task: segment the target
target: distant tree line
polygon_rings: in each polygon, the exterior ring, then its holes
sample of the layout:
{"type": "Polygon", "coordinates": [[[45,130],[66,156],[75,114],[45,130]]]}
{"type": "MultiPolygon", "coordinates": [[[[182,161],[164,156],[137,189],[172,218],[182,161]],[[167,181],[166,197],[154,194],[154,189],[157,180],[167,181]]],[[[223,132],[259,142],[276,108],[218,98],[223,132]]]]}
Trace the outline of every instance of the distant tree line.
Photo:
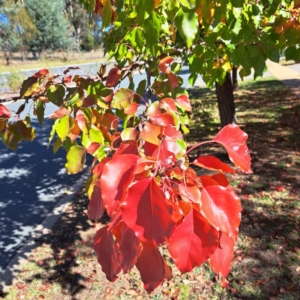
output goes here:
{"type": "Polygon", "coordinates": [[[32,52],[35,57],[39,56],[41,52],[45,51],[54,52],[58,51],[66,53],[70,51],[90,51],[100,47],[102,40],[101,26],[102,26],[100,17],[95,15],[91,16],[86,11],[76,0],[27,0],[23,2],[18,2],[16,6],[14,0],[0,0],[0,50],[2,51],[8,66],[14,52],[18,51],[22,53],[22,59],[25,60],[27,53],[32,52]]]}

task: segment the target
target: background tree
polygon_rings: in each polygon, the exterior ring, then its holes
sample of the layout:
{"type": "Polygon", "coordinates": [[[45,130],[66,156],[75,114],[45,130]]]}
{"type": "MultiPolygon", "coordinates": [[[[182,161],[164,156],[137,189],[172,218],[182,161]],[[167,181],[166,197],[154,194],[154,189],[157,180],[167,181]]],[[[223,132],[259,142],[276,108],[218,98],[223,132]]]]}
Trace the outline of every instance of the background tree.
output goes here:
{"type": "Polygon", "coordinates": [[[28,41],[29,46],[31,51],[39,53],[44,50],[57,51],[61,50],[66,51],[74,47],[74,42],[71,37],[71,28],[64,9],[65,4],[63,0],[56,0],[52,1],[42,0],[29,0],[25,2],[25,6],[28,13],[33,22],[37,29],[37,33],[35,38],[28,41]]]}
{"type": "Polygon", "coordinates": [[[68,19],[72,25],[76,46],[78,52],[80,51],[81,45],[87,42],[89,46],[86,47],[90,49],[89,51],[93,49],[95,45],[91,45],[91,43],[93,44],[90,31],[89,24],[89,17],[87,12],[78,1],[72,0],[66,0],[65,3],[65,8],[68,19]],[[85,40],[83,43],[83,39],[85,40]]]}
{"type": "Polygon", "coordinates": [[[33,38],[36,33],[36,29],[29,17],[25,9],[23,4],[19,3],[15,5],[14,1],[4,1],[1,3],[0,10],[1,21],[0,28],[1,28],[0,37],[1,41],[0,46],[5,56],[7,65],[9,65],[9,60],[13,53],[17,50],[21,50],[23,60],[25,57],[25,42],[29,39],[33,38]]]}
{"type": "Polygon", "coordinates": [[[0,10],[0,48],[3,53],[6,60],[6,64],[9,65],[10,63],[10,59],[13,54],[14,51],[16,51],[19,45],[19,42],[16,28],[13,23],[12,23],[8,17],[7,10],[2,7],[0,10]]]}

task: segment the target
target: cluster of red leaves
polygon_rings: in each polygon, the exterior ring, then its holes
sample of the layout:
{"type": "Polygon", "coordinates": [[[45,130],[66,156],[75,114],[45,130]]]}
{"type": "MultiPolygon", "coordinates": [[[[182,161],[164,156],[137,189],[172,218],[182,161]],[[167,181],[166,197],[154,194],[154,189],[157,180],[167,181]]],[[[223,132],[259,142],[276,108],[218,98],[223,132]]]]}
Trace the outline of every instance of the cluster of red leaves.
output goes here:
{"type": "MultiPolygon", "coordinates": [[[[237,238],[241,215],[241,203],[235,192],[231,189],[224,173],[234,173],[234,169],[213,156],[200,156],[193,162],[189,162],[188,153],[203,143],[199,143],[187,151],[180,128],[185,124],[185,118],[192,109],[188,96],[183,94],[171,98],[171,93],[148,106],[141,117],[135,116],[142,97],[130,89],[122,88],[115,91],[115,87],[122,78],[123,74],[117,67],[111,69],[104,81],[105,67],[101,66],[98,81],[75,76],[73,80],[76,84],[76,88],[69,88],[64,85],[73,79],[70,75],[63,78],[62,83],[55,81],[56,75],[46,79],[49,70],[42,70],[26,80],[21,89],[22,96],[37,96],[36,113],[40,122],[43,122],[44,104],[50,101],[60,107],[51,117],[56,120],[53,126],[49,141],[57,134],[53,149],[63,146],[68,150],[66,167],[69,174],[78,173],[84,167],[86,152],[94,156],[93,174],[87,184],[89,200],[88,215],[90,219],[99,219],[105,210],[111,218],[111,223],[96,232],[94,247],[100,264],[108,280],[115,281],[122,270],[125,274],[135,265],[139,271],[145,288],[150,294],[163,280],[172,278],[172,271],[163,258],[159,250],[160,246],[166,244],[175,264],[182,273],[190,271],[208,260],[213,270],[225,278],[231,270],[230,264],[233,257],[233,247],[237,238]],[[119,118],[114,114],[114,110],[122,111],[125,128],[121,133],[117,131],[119,118]],[[199,176],[191,165],[202,168],[215,171],[215,175],[205,175],[199,176]],[[80,136],[82,145],[77,145],[80,136]]],[[[234,165],[246,173],[251,172],[251,161],[246,142],[247,136],[237,125],[228,125],[222,129],[212,142],[222,144],[234,165]]],[[[24,139],[33,137],[30,127],[17,131],[6,125],[11,112],[0,104],[0,119],[4,132],[2,136],[6,145],[13,149],[19,140],[12,144],[10,134],[14,139],[16,132],[24,139]]],[[[167,67],[174,59],[166,56],[159,64],[160,70],[168,81],[172,91],[178,86],[179,82],[176,75],[167,67]]],[[[63,74],[68,74],[69,68],[63,74]]]]}
{"type": "MultiPolygon", "coordinates": [[[[183,135],[168,121],[173,120],[158,108],[167,104],[176,107],[176,101],[170,98],[157,101],[146,110],[146,121],[142,122],[134,140],[121,142],[112,157],[105,158],[93,169],[93,180],[89,190],[90,200],[88,214],[91,219],[100,218],[105,209],[112,220],[110,224],[102,228],[96,233],[94,248],[97,253],[98,260],[108,280],[115,281],[119,272],[127,272],[135,265],[139,271],[146,290],[151,293],[164,279],[170,279],[172,275],[171,269],[163,259],[158,247],[167,243],[170,254],[181,273],[188,272],[209,259],[210,265],[215,272],[226,278],[231,269],[230,264],[233,257],[233,248],[237,237],[241,216],[241,207],[240,200],[229,186],[224,172],[235,172],[231,167],[212,156],[201,156],[191,164],[218,172],[213,175],[198,176],[188,161],[187,152],[182,150],[179,142],[183,135]]],[[[221,144],[227,151],[233,163],[245,172],[251,172],[249,151],[246,145],[247,136],[237,125],[229,125],[222,129],[213,141],[221,144]]]]}

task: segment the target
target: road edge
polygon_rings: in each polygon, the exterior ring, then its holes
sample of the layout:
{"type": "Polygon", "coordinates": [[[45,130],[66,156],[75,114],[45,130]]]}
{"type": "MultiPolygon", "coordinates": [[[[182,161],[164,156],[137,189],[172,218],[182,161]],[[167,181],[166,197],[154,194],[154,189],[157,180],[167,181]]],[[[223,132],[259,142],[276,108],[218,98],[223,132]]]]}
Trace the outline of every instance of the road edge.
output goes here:
{"type": "Polygon", "coordinates": [[[21,270],[22,265],[27,262],[29,258],[32,253],[32,250],[39,246],[39,242],[36,240],[43,235],[49,233],[55,224],[61,216],[66,210],[68,206],[83,186],[85,181],[88,177],[87,170],[80,178],[75,185],[69,188],[65,191],[65,195],[61,198],[51,211],[47,215],[41,223],[35,227],[31,234],[20,249],[16,253],[4,269],[0,274],[0,292],[6,293],[9,289],[13,283],[13,280],[18,274],[21,270]]]}

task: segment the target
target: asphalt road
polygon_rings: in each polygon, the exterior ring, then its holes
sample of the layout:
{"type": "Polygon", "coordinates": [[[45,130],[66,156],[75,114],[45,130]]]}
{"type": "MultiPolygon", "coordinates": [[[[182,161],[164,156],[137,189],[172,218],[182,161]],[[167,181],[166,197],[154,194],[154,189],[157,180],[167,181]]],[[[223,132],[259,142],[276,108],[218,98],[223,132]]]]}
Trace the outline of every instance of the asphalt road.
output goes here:
{"type": "MultiPolygon", "coordinates": [[[[62,196],[67,188],[73,185],[78,180],[81,174],[67,176],[64,168],[66,152],[61,148],[54,156],[51,147],[47,150],[47,143],[53,120],[47,120],[41,128],[36,119],[32,114],[32,108],[29,104],[20,117],[24,118],[28,112],[32,117],[32,124],[36,129],[36,139],[32,142],[24,142],[20,143],[17,151],[12,151],[8,149],[0,142],[0,271],[3,270],[36,226],[41,223],[47,214],[51,211],[62,196]]],[[[88,75],[95,74],[99,67],[90,65],[83,67],[82,76],[88,68],[88,75]]],[[[185,68],[181,75],[183,79],[183,86],[188,88],[188,73],[185,68]]],[[[49,104],[44,115],[49,116],[58,108],[51,104],[49,104]]],[[[135,73],[134,80],[137,85],[140,80],[145,79],[145,74],[135,73]]],[[[9,109],[16,111],[22,102],[6,104],[9,109]]],[[[203,86],[205,82],[199,77],[196,83],[199,86],[203,86]]],[[[128,80],[124,80],[121,87],[128,87],[128,80]]],[[[268,72],[264,75],[267,77],[272,76],[268,72]]],[[[35,73],[38,70],[32,70],[31,74],[35,73]]],[[[61,73],[65,68],[60,69],[61,73]]]]}

